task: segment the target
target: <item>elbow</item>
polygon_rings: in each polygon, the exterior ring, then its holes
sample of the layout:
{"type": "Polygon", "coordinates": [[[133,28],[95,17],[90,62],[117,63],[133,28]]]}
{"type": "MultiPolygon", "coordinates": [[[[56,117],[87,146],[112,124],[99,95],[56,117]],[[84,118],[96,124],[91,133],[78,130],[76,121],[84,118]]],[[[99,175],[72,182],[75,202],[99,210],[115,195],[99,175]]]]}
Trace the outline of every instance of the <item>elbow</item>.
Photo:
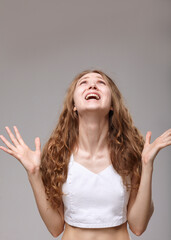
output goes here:
{"type": "Polygon", "coordinates": [[[51,232],[51,235],[55,238],[59,236],[59,234],[54,232],[55,233],[51,232]]]}
{"type": "Polygon", "coordinates": [[[144,232],[146,230],[137,230],[133,233],[137,236],[141,236],[144,232]]]}
{"type": "Polygon", "coordinates": [[[152,206],[151,209],[149,213],[149,215],[146,220],[142,221],[138,223],[137,221],[134,221],[134,223],[132,222],[130,223],[129,221],[129,227],[132,232],[137,236],[140,236],[145,232],[148,225],[150,219],[153,214],[154,210],[154,206],[152,202],[152,206]]]}
{"type": "Polygon", "coordinates": [[[145,231],[147,227],[147,225],[141,226],[143,225],[139,226],[131,225],[129,223],[129,227],[132,232],[137,236],[141,236],[145,231]]]}
{"type": "Polygon", "coordinates": [[[64,228],[60,229],[55,229],[50,231],[51,235],[55,238],[59,236],[64,230],[64,228]]]}
{"type": "Polygon", "coordinates": [[[134,229],[130,228],[133,233],[137,236],[140,236],[145,232],[146,228],[142,229],[144,228],[136,228],[134,229]]]}
{"type": "Polygon", "coordinates": [[[55,238],[59,236],[60,235],[58,231],[50,231],[51,235],[55,238]]]}
{"type": "Polygon", "coordinates": [[[56,238],[63,232],[57,232],[53,231],[55,232],[50,232],[53,237],[56,238]]]}

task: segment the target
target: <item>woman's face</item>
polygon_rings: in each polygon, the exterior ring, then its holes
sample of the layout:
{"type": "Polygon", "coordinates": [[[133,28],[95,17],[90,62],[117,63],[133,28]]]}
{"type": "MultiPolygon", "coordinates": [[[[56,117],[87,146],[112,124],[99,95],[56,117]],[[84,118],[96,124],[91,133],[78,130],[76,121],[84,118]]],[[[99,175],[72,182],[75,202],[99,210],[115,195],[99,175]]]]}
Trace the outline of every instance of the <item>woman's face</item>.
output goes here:
{"type": "Polygon", "coordinates": [[[94,111],[102,113],[104,115],[108,114],[111,108],[111,91],[108,83],[99,73],[95,73],[91,72],[84,75],[78,80],[75,88],[74,95],[74,101],[76,109],[78,112],[78,114],[86,113],[87,112],[94,111]]]}

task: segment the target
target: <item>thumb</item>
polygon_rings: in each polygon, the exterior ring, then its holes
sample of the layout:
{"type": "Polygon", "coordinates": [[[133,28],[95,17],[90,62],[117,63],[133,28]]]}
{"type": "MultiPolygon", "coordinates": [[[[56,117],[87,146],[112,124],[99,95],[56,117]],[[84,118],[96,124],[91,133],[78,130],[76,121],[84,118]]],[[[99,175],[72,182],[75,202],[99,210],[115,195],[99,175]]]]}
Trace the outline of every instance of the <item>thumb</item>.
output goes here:
{"type": "Polygon", "coordinates": [[[35,140],[36,151],[41,151],[41,147],[40,138],[38,137],[36,137],[35,140]]]}
{"type": "Polygon", "coordinates": [[[148,131],[146,135],[145,145],[146,144],[150,144],[151,138],[151,136],[152,132],[150,131],[148,131]]]}

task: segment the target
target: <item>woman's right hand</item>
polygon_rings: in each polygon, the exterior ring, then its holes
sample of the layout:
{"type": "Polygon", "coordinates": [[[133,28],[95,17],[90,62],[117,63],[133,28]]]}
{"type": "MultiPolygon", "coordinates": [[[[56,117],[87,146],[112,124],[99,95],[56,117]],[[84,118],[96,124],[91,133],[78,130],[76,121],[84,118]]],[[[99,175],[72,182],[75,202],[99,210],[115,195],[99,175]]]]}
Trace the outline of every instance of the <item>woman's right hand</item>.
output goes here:
{"type": "Polygon", "coordinates": [[[9,128],[10,127],[5,127],[8,134],[10,138],[14,145],[13,145],[2,135],[0,135],[1,140],[5,143],[8,148],[8,149],[3,146],[0,146],[0,150],[1,149],[5,152],[11,155],[17,159],[19,160],[26,170],[28,174],[36,173],[35,172],[39,169],[41,161],[40,154],[41,156],[41,148],[40,139],[39,137],[35,138],[35,143],[36,149],[37,150],[33,151],[26,145],[21,136],[16,126],[14,126],[14,130],[16,135],[16,138],[13,134],[9,128]]]}

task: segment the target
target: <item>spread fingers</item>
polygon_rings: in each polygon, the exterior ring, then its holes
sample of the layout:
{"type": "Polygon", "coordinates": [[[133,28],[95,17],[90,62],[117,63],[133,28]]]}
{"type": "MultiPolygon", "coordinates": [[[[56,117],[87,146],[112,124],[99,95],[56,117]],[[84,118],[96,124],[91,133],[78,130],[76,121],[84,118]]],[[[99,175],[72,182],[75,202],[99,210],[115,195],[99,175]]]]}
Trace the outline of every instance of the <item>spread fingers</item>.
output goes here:
{"type": "MultiPolygon", "coordinates": [[[[17,152],[15,150],[17,149],[2,135],[0,135],[1,140],[4,142],[9,149],[15,152],[17,152]]],[[[1,149],[4,150],[4,147],[1,146],[1,149]]]]}
{"type": "Polygon", "coordinates": [[[11,140],[16,147],[20,144],[19,143],[9,128],[9,127],[6,126],[5,128],[11,140]]]}
{"type": "Polygon", "coordinates": [[[5,152],[11,155],[13,155],[13,151],[2,146],[0,146],[0,150],[1,149],[5,152]]]}
{"type": "Polygon", "coordinates": [[[13,127],[18,141],[21,145],[25,145],[25,143],[22,138],[16,126],[13,127]]]}

